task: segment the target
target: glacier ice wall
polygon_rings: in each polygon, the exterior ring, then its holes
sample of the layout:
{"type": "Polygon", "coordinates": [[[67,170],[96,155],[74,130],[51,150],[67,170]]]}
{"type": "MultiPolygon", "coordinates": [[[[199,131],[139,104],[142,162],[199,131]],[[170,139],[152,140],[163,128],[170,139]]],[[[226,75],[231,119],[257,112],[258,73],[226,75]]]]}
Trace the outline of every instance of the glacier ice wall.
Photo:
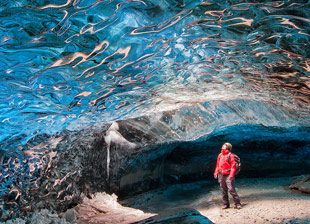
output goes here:
{"type": "MultiPolygon", "coordinates": [[[[3,0],[0,4],[0,80],[1,84],[0,113],[1,199],[10,209],[2,206],[2,211],[9,217],[16,211],[27,211],[36,208],[51,207],[60,210],[79,202],[81,194],[89,194],[105,190],[124,195],[143,191],[163,183],[168,183],[197,176],[201,178],[212,169],[214,157],[220,144],[228,139],[245,158],[274,171],[271,163],[278,160],[280,169],[288,161],[292,170],[302,164],[309,153],[310,96],[309,1],[284,1],[146,0],[69,0],[65,1],[55,0],[38,1],[22,0],[13,1],[3,0]],[[39,202],[43,198],[49,198],[43,202],[39,202]]],[[[244,163],[248,173],[257,173],[257,167],[244,163]]]]}

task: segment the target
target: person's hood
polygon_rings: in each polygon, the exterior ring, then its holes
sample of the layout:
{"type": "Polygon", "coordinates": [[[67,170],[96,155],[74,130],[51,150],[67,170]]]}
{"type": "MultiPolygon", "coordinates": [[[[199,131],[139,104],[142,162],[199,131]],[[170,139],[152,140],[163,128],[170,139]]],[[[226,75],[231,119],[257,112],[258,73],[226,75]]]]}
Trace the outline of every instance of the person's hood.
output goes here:
{"type": "Polygon", "coordinates": [[[224,155],[226,155],[230,153],[230,151],[226,149],[222,150],[221,149],[221,153],[224,155]]]}

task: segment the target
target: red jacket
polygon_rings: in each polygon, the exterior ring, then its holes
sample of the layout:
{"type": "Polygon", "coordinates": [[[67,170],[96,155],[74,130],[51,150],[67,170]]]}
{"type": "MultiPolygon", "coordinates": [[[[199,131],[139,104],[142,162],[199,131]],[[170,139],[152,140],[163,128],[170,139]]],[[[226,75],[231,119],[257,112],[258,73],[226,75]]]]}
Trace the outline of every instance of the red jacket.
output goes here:
{"type": "Polygon", "coordinates": [[[231,155],[230,157],[229,155],[230,151],[226,149],[224,151],[223,149],[219,155],[218,154],[216,167],[214,173],[216,176],[220,173],[221,173],[224,175],[229,174],[229,177],[234,178],[234,177],[236,170],[236,166],[235,157],[231,155]],[[229,157],[230,161],[228,161],[228,157],[229,157]]]}

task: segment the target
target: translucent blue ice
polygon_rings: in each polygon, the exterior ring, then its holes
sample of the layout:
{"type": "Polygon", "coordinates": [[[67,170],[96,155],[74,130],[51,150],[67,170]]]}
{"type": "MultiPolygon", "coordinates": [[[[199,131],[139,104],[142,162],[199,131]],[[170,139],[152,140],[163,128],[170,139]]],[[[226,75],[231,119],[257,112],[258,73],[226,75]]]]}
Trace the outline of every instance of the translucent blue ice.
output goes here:
{"type": "MultiPolygon", "coordinates": [[[[310,67],[309,34],[309,3],[285,1],[246,2],[242,1],[197,1],[149,0],[117,1],[110,0],[100,1],[90,0],[46,1],[6,1],[0,2],[0,69],[1,73],[0,124],[0,140],[3,150],[26,144],[28,140],[39,134],[47,134],[51,135],[64,130],[80,130],[95,124],[159,113],[166,110],[179,110],[180,108],[201,105],[209,113],[224,117],[226,109],[218,110],[215,105],[219,102],[239,102],[264,105],[256,111],[234,111],[237,117],[256,117],[250,123],[263,124],[268,117],[274,120],[272,126],[309,126],[310,67]],[[269,114],[265,107],[286,115],[269,114]]],[[[225,117],[218,121],[214,115],[210,121],[211,126],[227,126],[238,123],[249,123],[246,119],[234,121],[232,117],[225,117]]],[[[208,128],[201,133],[208,135],[208,128]]]]}

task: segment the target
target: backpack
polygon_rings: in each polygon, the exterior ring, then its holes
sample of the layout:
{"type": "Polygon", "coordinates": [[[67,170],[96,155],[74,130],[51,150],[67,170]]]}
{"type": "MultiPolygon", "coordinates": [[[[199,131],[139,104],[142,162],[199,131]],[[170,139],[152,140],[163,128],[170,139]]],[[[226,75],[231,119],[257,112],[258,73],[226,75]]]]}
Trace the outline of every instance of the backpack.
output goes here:
{"type": "Polygon", "coordinates": [[[230,155],[232,154],[235,158],[236,166],[236,170],[235,175],[237,175],[241,170],[241,162],[240,157],[235,154],[231,153],[229,153],[228,156],[228,162],[231,166],[230,161],[230,155]]]}
{"type": "MultiPolygon", "coordinates": [[[[230,154],[232,154],[235,158],[236,166],[236,170],[235,175],[237,175],[241,170],[241,162],[240,157],[235,154],[231,153],[229,153],[229,157],[228,155],[229,158],[230,154]]],[[[228,158],[228,162],[230,163],[230,159],[228,158]]]]}

